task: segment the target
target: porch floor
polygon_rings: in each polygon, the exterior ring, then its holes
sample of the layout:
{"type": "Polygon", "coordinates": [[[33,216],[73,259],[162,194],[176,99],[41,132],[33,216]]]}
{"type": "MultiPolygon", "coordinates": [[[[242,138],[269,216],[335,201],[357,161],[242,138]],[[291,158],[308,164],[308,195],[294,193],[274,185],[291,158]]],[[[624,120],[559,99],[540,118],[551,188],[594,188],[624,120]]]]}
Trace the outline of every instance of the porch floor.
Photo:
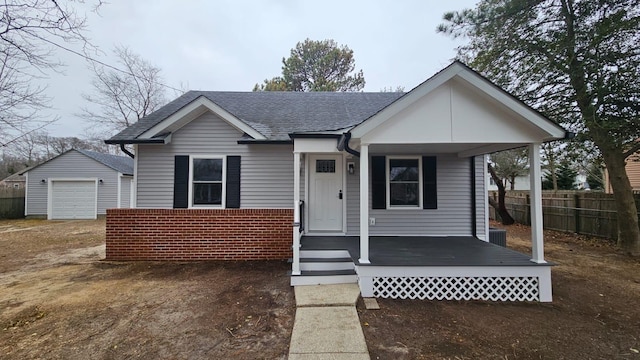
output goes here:
{"type": "Polygon", "coordinates": [[[370,264],[358,264],[360,253],[358,236],[314,236],[304,235],[301,239],[301,250],[348,250],[355,264],[363,266],[369,265],[374,266],[548,266],[552,263],[538,264],[530,261],[531,257],[521,253],[471,237],[438,237],[372,236],[369,239],[370,264]]]}

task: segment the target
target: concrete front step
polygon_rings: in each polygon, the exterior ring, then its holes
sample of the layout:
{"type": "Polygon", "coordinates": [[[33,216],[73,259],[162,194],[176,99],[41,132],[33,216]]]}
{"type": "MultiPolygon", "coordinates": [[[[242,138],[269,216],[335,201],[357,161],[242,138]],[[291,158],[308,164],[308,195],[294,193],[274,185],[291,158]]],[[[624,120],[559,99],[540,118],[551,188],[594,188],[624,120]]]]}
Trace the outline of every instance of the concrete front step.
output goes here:
{"type": "Polygon", "coordinates": [[[297,276],[291,276],[291,286],[310,285],[319,285],[342,284],[357,284],[357,275],[346,275],[324,276],[309,276],[299,275],[297,276]]]}
{"type": "Polygon", "coordinates": [[[291,286],[306,285],[335,284],[352,283],[357,283],[357,276],[354,270],[308,270],[304,271],[301,271],[301,275],[291,275],[291,286]]]}
{"type": "Polygon", "coordinates": [[[302,271],[313,270],[354,270],[355,266],[351,258],[300,258],[300,268],[302,271]]]}

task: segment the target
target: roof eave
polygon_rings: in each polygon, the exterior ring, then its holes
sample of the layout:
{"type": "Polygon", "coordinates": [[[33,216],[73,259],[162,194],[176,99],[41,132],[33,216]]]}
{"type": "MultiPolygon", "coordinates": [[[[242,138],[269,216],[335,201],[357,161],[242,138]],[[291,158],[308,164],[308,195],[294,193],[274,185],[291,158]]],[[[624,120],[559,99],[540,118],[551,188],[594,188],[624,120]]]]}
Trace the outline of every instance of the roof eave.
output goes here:
{"type": "Polygon", "coordinates": [[[293,144],[293,140],[271,140],[251,139],[241,139],[236,142],[239,144],[243,144],[247,145],[254,144],[278,145],[285,144],[293,144]]]}
{"type": "Polygon", "coordinates": [[[172,134],[170,133],[165,133],[152,138],[148,138],[120,139],[112,140],[114,139],[110,139],[103,141],[107,144],[112,145],[141,144],[168,144],[171,142],[172,134]]]}
{"type": "Polygon", "coordinates": [[[290,133],[289,136],[291,139],[300,138],[313,138],[322,139],[329,138],[338,139],[343,135],[341,134],[340,134],[318,133],[290,133]]]}
{"type": "Polygon", "coordinates": [[[165,140],[163,139],[124,139],[114,140],[108,139],[110,140],[104,140],[105,144],[111,145],[132,144],[166,144],[165,140]]]}

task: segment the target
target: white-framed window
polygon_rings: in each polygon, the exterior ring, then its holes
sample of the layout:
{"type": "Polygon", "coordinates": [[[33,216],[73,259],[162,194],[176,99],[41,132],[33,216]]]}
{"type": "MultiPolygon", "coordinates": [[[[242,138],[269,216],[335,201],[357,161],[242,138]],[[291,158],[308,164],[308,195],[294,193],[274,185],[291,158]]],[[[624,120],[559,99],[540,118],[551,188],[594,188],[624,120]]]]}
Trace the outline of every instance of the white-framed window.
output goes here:
{"type": "Polygon", "coordinates": [[[422,190],[423,186],[422,171],[422,158],[418,156],[389,156],[387,159],[387,176],[387,208],[412,208],[421,209],[423,200],[422,190]]]}
{"type": "Polygon", "coordinates": [[[190,158],[189,191],[189,201],[190,207],[216,207],[225,208],[226,156],[210,155],[192,155],[190,158]]]}

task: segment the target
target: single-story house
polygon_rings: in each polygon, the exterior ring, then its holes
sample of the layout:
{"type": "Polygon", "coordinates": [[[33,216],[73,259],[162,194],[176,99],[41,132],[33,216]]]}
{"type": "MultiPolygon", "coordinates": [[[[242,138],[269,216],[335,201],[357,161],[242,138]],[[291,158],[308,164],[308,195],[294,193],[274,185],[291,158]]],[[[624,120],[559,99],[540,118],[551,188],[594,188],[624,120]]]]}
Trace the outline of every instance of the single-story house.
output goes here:
{"type": "Polygon", "coordinates": [[[18,173],[15,173],[1,180],[0,181],[0,187],[6,188],[19,189],[23,189],[25,188],[26,180],[25,176],[18,173]]]}
{"type": "Polygon", "coordinates": [[[106,257],[112,260],[281,259],[292,258],[291,285],[345,282],[357,282],[364,297],[552,301],[550,264],[544,260],[540,186],[540,143],[566,137],[566,131],[460,62],[455,62],[407,93],[245,92],[190,91],[105,142],[118,145],[133,144],[135,153],[134,208],[107,210],[106,257]],[[488,218],[487,153],[528,145],[531,171],[532,255],[526,255],[492,244],[488,218]]]}
{"type": "Polygon", "coordinates": [[[105,215],[108,208],[128,208],[132,206],[133,200],[133,158],[113,155],[78,149],[71,149],[43,163],[28,169],[23,173],[26,177],[25,216],[30,217],[41,217],[49,219],[95,219],[100,215],[105,215]]]}
{"type": "MultiPolygon", "coordinates": [[[[530,180],[528,175],[524,175],[522,176],[516,176],[514,180],[513,190],[530,190],[530,180]]],[[[490,174],[486,174],[488,183],[488,191],[497,191],[498,187],[493,179],[490,174]]],[[[512,185],[509,181],[505,180],[504,183],[506,190],[511,190],[512,185]]]]}
{"type": "MultiPolygon", "coordinates": [[[[530,190],[530,179],[528,174],[524,175],[515,177],[514,182],[514,187],[515,188],[511,189],[511,184],[509,181],[505,181],[505,186],[506,190],[512,190],[520,191],[530,190]]],[[[587,181],[587,177],[583,174],[577,174],[575,177],[575,190],[584,190],[589,188],[587,181]]],[[[490,174],[487,174],[487,179],[489,182],[488,191],[498,191],[498,188],[490,174]]],[[[550,171],[546,170],[542,170],[542,175],[543,181],[548,175],[550,171]]]]}

